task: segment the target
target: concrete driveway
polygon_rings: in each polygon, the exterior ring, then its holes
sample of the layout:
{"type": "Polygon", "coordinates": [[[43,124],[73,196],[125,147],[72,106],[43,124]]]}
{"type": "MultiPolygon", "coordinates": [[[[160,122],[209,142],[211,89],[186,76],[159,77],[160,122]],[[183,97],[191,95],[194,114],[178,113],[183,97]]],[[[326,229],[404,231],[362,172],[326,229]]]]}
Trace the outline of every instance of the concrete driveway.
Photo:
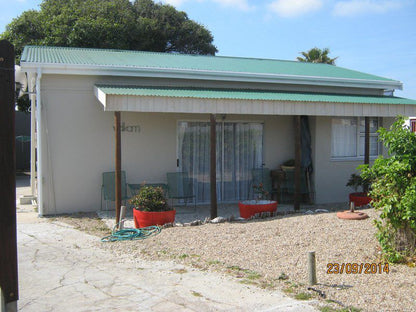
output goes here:
{"type": "MultiPolygon", "coordinates": [[[[18,212],[18,246],[20,299],[18,303],[19,311],[136,311],[314,311],[318,311],[305,303],[290,298],[277,291],[268,291],[241,284],[227,276],[205,272],[166,261],[145,261],[141,259],[133,259],[126,255],[116,256],[102,249],[100,239],[74,229],[67,225],[39,218],[30,209],[20,208],[18,212]]],[[[24,189],[18,189],[18,194],[24,193],[24,189]]]]}

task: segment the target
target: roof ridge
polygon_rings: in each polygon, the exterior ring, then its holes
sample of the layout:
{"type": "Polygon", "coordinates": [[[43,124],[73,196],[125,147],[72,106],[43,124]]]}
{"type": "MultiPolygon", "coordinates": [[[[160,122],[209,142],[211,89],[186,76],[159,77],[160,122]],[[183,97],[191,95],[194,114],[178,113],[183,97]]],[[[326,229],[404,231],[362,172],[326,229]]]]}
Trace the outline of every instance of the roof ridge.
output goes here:
{"type": "Polygon", "coordinates": [[[294,60],[290,60],[274,58],[260,57],[237,56],[223,55],[212,55],[196,54],[178,53],[174,53],[159,51],[132,50],[124,49],[102,48],[77,47],[57,46],[32,45],[28,45],[24,48],[50,49],[69,50],[81,50],[107,52],[123,53],[130,52],[128,53],[146,54],[150,54],[176,56],[180,57],[187,56],[194,57],[217,58],[235,59],[242,60],[265,61],[271,61],[286,62],[302,64],[313,65],[318,65],[333,66],[333,65],[321,63],[315,63],[301,62],[294,60]]]}

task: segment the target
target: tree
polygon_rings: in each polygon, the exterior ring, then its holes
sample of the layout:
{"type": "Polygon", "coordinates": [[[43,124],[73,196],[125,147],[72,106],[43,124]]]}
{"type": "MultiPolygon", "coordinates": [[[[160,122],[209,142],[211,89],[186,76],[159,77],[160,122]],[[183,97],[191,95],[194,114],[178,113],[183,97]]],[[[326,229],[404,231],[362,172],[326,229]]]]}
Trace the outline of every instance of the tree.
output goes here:
{"type": "Polygon", "coordinates": [[[370,194],[374,208],[381,211],[380,220],[376,220],[377,236],[385,256],[388,261],[394,262],[405,261],[409,258],[416,256],[416,135],[409,128],[404,126],[404,117],[398,117],[391,127],[389,132],[383,128],[378,129],[380,139],[388,149],[389,157],[387,158],[380,156],[376,159],[372,167],[366,165],[360,166],[363,177],[371,181],[371,189],[370,194]]]}
{"type": "Polygon", "coordinates": [[[213,38],[209,30],[196,22],[189,19],[185,12],[177,11],[173,6],[162,4],[156,4],[151,0],[135,0],[133,4],[128,0],[45,0],[41,3],[39,11],[31,10],[23,13],[6,26],[6,31],[0,35],[0,39],[6,39],[14,44],[18,63],[24,46],[29,45],[39,45],[121,49],[215,55],[217,50],[213,43],[213,38]]]}
{"type": "Polygon", "coordinates": [[[327,55],[331,52],[328,48],[326,48],[322,50],[316,47],[313,48],[306,52],[299,53],[303,55],[303,57],[297,57],[297,60],[301,62],[319,63],[323,63],[333,65],[335,65],[335,60],[339,57],[331,58],[327,55]]]}
{"type": "MultiPolygon", "coordinates": [[[[41,3],[39,11],[31,10],[24,12],[6,26],[6,31],[0,35],[0,39],[5,39],[9,41],[15,46],[16,64],[20,64],[20,59],[24,46],[29,45],[66,46],[96,48],[106,48],[163,52],[216,55],[217,50],[213,43],[213,38],[209,30],[196,22],[189,19],[185,12],[178,11],[170,5],[156,4],[151,0],[135,0],[133,4],[128,0],[45,0],[41,3]]],[[[26,98],[20,98],[17,103],[19,110],[28,111],[28,102],[26,98]]]]}

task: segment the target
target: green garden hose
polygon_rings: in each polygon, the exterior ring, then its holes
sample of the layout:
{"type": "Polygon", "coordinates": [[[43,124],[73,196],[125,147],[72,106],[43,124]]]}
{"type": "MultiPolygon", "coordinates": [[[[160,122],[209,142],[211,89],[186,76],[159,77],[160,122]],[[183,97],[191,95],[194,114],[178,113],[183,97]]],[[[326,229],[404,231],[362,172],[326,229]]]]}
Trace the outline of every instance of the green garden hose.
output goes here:
{"type": "Polygon", "coordinates": [[[104,237],[100,240],[103,242],[113,242],[117,241],[136,240],[140,240],[145,239],[153,235],[157,235],[161,232],[161,228],[158,226],[151,226],[143,228],[137,229],[132,228],[128,228],[120,230],[115,229],[119,226],[117,225],[116,225],[113,230],[111,234],[111,235],[104,237]]]}

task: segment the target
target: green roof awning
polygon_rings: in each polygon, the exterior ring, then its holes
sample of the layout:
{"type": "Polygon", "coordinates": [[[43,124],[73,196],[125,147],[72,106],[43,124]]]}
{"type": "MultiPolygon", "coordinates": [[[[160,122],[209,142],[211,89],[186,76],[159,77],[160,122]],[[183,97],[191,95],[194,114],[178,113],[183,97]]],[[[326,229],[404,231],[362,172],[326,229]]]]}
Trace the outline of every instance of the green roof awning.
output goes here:
{"type": "Polygon", "coordinates": [[[322,103],[344,103],[379,104],[402,105],[416,105],[416,100],[389,96],[371,96],[349,95],[332,94],[310,93],[284,92],[241,90],[208,89],[180,88],[150,88],[127,86],[119,86],[97,85],[97,89],[107,95],[126,96],[168,97],[179,98],[213,99],[236,100],[248,100],[271,101],[322,103]]]}

